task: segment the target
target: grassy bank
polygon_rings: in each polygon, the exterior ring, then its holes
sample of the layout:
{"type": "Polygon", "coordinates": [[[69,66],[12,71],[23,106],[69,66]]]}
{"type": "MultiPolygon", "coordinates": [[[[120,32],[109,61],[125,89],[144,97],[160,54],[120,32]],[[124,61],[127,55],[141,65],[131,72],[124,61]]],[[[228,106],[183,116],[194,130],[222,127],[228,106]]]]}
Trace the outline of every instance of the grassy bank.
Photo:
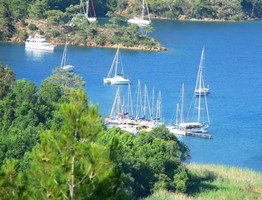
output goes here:
{"type": "Polygon", "coordinates": [[[155,193],[151,196],[144,200],[192,200],[190,199],[206,200],[258,200],[262,199],[262,174],[249,170],[233,167],[229,167],[218,165],[208,165],[190,164],[186,167],[196,176],[197,184],[189,190],[189,195],[181,194],[177,194],[166,191],[159,191],[155,193]]]}

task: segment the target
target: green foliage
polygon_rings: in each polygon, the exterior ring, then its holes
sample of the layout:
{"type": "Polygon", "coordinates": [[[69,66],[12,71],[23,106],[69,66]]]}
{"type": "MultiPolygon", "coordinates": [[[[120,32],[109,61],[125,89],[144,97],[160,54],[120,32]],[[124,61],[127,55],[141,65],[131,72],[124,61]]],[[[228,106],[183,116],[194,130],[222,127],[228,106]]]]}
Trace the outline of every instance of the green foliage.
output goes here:
{"type": "Polygon", "coordinates": [[[27,33],[25,31],[19,30],[18,30],[16,34],[17,36],[21,41],[25,41],[27,37],[27,33]]]}
{"type": "Polygon", "coordinates": [[[12,85],[15,80],[15,74],[13,70],[9,67],[8,66],[4,67],[3,64],[0,63],[0,100],[7,95],[7,94],[10,90],[12,85]]]}
{"type": "Polygon", "coordinates": [[[55,83],[61,85],[62,89],[64,94],[67,95],[69,94],[69,88],[77,88],[81,87],[85,85],[85,82],[82,77],[78,75],[73,72],[70,72],[66,70],[64,70],[60,67],[57,67],[57,68],[53,70],[52,75],[46,79],[47,81],[55,83]]]}
{"type": "Polygon", "coordinates": [[[214,200],[226,199],[235,200],[244,200],[248,199],[257,200],[261,199],[262,195],[262,177],[261,173],[257,173],[253,171],[238,168],[234,167],[230,167],[215,165],[188,164],[186,167],[190,172],[190,179],[193,179],[194,184],[188,190],[187,194],[175,193],[169,191],[163,190],[157,191],[145,200],[171,200],[175,199],[180,200],[194,200],[192,199],[207,200],[205,199],[214,200]]]}
{"type": "Polygon", "coordinates": [[[38,28],[35,24],[29,24],[28,26],[29,30],[33,30],[32,31],[39,29],[38,28]]]}
{"type": "Polygon", "coordinates": [[[46,18],[46,14],[45,13],[49,8],[47,1],[48,0],[35,0],[37,1],[33,1],[31,5],[30,3],[29,12],[29,17],[33,19],[42,19],[46,18]]]}
{"type": "Polygon", "coordinates": [[[9,15],[9,13],[7,1],[4,0],[0,0],[0,40],[5,41],[9,39],[12,35],[12,31],[14,31],[14,27],[13,27],[11,19],[9,15]]]}
{"type": "Polygon", "coordinates": [[[182,171],[177,170],[183,168],[181,164],[181,159],[182,155],[188,155],[187,148],[180,148],[183,144],[177,140],[177,138],[173,135],[164,127],[158,127],[148,133],[146,132],[141,132],[136,136],[130,133],[124,132],[117,128],[109,129],[106,134],[102,137],[100,142],[106,144],[116,139],[119,141],[120,148],[116,156],[119,164],[123,172],[124,188],[128,191],[130,196],[132,196],[136,199],[140,197],[144,197],[150,194],[153,190],[162,189],[167,189],[173,191],[181,191],[179,187],[176,187],[175,183],[187,186],[189,183],[188,175],[186,170],[182,171]],[[182,178],[173,178],[177,176],[182,178]]]}
{"type": "Polygon", "coordinates": [[[55,130],[47,131],[41,135],[41,142],[34,148],[31,164],[31,168],[28,172],[28,189],[31,197],[38,198],[46,197],[54,199],[60,198],[79,199],[120,199],[123,194],[119,189],[120,181],[118,172],[115,163],[110,158],[112,148],[100,145],[95,142],[102,129],[102,120],[94,106],[87,107],[87,103],[85,93],[82,89],[72,90],[69,104],[63,104],[61,108],[61,114],[64,116],[63,121],[63,125],[61,129],[56,131],[55,130]]]}
{"type": "Polygon", "coordinates": [[[195,5],[192,9],[190,15],[191,18],[201,19],[206,18],[211,18],[215,19],[216,18],[216,14],[214,10],[209,6],[203,5],[195,5]]]}
{"type": "Polygon", "coordinates": [[[179,167],[176,171],[176,172],[174,176],[174,186],[175,184],[176,191],[181,192],[186,192],[187,190],[187,185],[189,178],[188,174],[185,168],[181,167],[179,167]]]}
{"type": "Polygon", "coordinates": [[[22,27],[26,27],[27,25],[26,21],[25,20],[21,20],[21,25],[22,27]]]}
{"type": "Polygon", "coordinates": [[[17,200],[21,199],[25,199],[27,198],[22,198],[22,195],[24,190],[24,186],[22,178],[22,174],[19,174],[18,172],[19,162],[16,160],[7,160],[5,164],[1,167],[0,176],[0,193],[1,199],[12,199],[17,200]]]}
{"type": "Polygon", "coordinates": [[[10,0],[9,3],[9,9],[11,13],[12,18],[16,21],[18,21],[25,18],[26,17],[28,2],[23,0],[10,0]]]}
{"type": "Polygon", "coordinates": [[[61,124],[61,118],[56,112],[58,109],[60,104],[63,100],[63,95],[61,86],[57,83],[49,82],[46,80],[44,80],[41,85],[40,87],[39,98],[39,113],[38,118],[39,116],[39,121],[43,124],[45,128],[49,129],[53,126],[58,128],[61,124]]]}
{"type": "Polygon", "coordinates": [[[53,37],[54,38],[59,36],[60,35],[62,34],[57,30],[56,31],[55,29],[51,31],[51,33],[53,37]]]}
{"type": "Polygon", "coordinates": [[[47,16],[47,20],[52,23],[55,23],[59,25],[65,24],[64,23],[66,19],[66,14],[59,10],[49,10],[45,12],[46,16],[47,16]]]}
{"type": "Polygon", "coordinates": [[[22,158],[25,152],[30,151],[35,144],[39,137],[38,132],[39,128],[38,127],[39,122],[38,115],[38,107],[37,94],[38,90],[36,86],[31,82],[27,82],[24,80],[19,80],[13,84],[12,88],[6,96],[0,101],[1,107],[0,106],[1,112],[0,135],[0,139],[2,142],[1,149],[3,153],[1,163],[5,159],[9,159],[13,158],[20,159],[22,158]]]}

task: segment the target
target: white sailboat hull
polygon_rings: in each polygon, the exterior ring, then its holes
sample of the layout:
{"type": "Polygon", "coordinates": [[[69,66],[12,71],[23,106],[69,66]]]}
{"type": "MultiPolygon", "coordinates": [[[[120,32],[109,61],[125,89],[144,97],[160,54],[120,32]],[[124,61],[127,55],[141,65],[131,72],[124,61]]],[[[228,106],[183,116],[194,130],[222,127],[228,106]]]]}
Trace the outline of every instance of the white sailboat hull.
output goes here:
{"type": "Polygon", "coordinates": [[[116,76],[112,78],[111,77],[110,83],[113,85],[127,84],[131,81],[129,79],[122,76],[117,76],[119,75],[116,76]]]}
{"type": "Polygon", "coordinates": [[[109,78],[104,78],[103,80],[104,84],[120,85],[122,85],[130,83],[130,80],[129,79],[122,76],[115,76],[117,77],[109,78]]]}
{"type": "Polygon", "coordinates": [[[123,71],[120,75],[120,73],[118,73],[118,65],[119,61],[118,63],[119,52],[119,48],[118,48],[116,53],[112,64],[108,74],[106,78],[103,79],[104,84],[121,85],[129,84],[130,82],[130,80],[126,77],[123,75],[123,71]],[[113,68],[115,71],[114,75],[112,75],[113,68]]]}
{"type": "Polygon", "coordinates": [[[139,26],[146,26],[150,24],[152,22],[149,20],[147,20],[139,18],[132,18],[128,20],[129,23],[136,24],[139,26]]]}
{"type": "Polygon", "coordinates": [[[104,84],[111,84],[111,78],[104,78],[103,80],[104,84]]]}
{"type": "Polygon", "coordinates": [[[64,70],[71,71],[73,71],[74,67],[73,65],[67,65],[60,67],[64,70]]]}
{"type": "Polygon", "coordinates": [[[207,95],[209,92],[209,88],[199,88],[201,89],[196,89],[194,92],[195,96],[197,96],[202,95],[200,96],[207,95]]]}
{"type": "Polygon", "coordinates": [[[91,23],[95,22],[97,19],[94,17],[87,17],[88,21],[91,23]]]}
{"type": "Polygon", "coordinates": [[[170,132],[171,133],[177,135],[181,135],[186,136],[186,131],[180,129],[176,127],[171,125],[172,126],[167,126],[167,127],[170,132]]]}

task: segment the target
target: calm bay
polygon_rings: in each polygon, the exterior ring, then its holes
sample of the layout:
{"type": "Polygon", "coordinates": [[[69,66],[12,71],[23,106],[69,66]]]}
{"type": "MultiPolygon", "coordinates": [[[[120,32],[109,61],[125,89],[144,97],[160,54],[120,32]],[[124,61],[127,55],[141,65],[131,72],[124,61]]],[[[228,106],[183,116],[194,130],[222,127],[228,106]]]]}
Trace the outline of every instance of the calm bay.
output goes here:
{"type": "MultiPolygon", "coordinates": [[[[186,94],[188,101],[192,100],[202,48],[205,47],[205,81],[210,87],[211,94],[207,96],[211,121],[210,133],[214,136],[211,140],[189,137],[179,138],[189,146],[192,158],[190,162],[219,164],[242,167],[262,172],[262,106],[261,102],[262,96],[262,21],[244,22],[190,22],[153,20],[154,31],[149,35],[156,38],[168,50],[164,52],[151,52],[127,50],[121,50],[121,60],[124,66],[124,71],[131,79],[133,97],[135,94],[137,82],[140,79],[142,87],[145,83],[150,94],[154,86],[155,92],[161,89],[162,99],[162,115],[164,120],[168,122],[174,119],[176,106],[181,90],[181,84],[184,83],[186,88],[186,94]]],[[[118,86],[103,85],[103,78],[106,77],[117,49],[82,47],[68,47],[68,54],[69,62],[75,66],[75,72],[83,77],[86,82],[85,88],[90,102],[98,104],[101,115],[105,117],[109,115],[118,86]]],[[[31,51],[25,49],[23,44],[0,43],[0,60],[4,65],[8,65],[16,72],[16,79],[24,78],[40,85],[41,81],[52,74],[52,70],[60,65],[64,46],[58,46],[55,52],[31,51]]],[[[123,96],[127,95],[127,86],[120,86],[123,96]]]]}

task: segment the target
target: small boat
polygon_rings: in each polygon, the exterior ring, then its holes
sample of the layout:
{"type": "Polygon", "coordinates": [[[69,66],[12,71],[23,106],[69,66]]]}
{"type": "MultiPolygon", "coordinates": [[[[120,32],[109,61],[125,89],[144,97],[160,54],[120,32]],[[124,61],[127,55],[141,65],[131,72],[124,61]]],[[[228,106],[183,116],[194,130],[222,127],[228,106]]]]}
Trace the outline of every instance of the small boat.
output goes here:
{"type": "Polygon", "coordinates": [[[128,23],[135,24],[139,26],[148,26],[151,22],[149,15],[149,11],[147,3],[143,0],[142,2],[142,6],[141,15],[140,17],[134,17],[128,20],[128,23]],[[148,19],[145,19],[144,17],[145,9],[146,9],[148,17],[148,19]]]}
{"type": "Polygon", "coordinates": [[[209,87],[210,86],[206,87],[205,86],[203,75],[204,61],[204,49],[203,47],[202,51],[199,67],[197,78],[196,84],[194,92],[195,96],[199,96],[200,94],[200,96],[207,95],[209,92],[209,87]]]}
{"type": "Polygon", "coordinates": [[[35,34],[34,37],[30,35],[26,40],[25,44],[25,48],[32,49],[44,50],[49,51],[54,51],[56,46],[56,45],[49,43],[47,41],[45,37],[45,36],[39,34],[35,34]]]}
{"type": "Polygon", "coordinates": [[[103,79],[103,81],[105,84],[120,85],[124,85],[130,83],[130,80],[126,77],[125,77],[123,73],[123,69],[122,67],[122,72],[120,75],[118,72],[119,57],[120,55],[119,50],[119,46],[118,48],[113,61],[108,74],[106,78],[103,79]],[[114,74],[112,75],[113,70],[114,70],[114,74]]]}
{"type": "Polygon", "coordinates": [[[73,71],[74,67],[73,65],[69,64],[67,64],[67,38],[66,41],[62,57],[61,64],[62,65],[60,65],[63,70],[72,71],[73,71]]]}
{"type": "Polygon", "coordinates": [[[81,0],[81,4],[83,8],[84,14],[88,21],[91,23],[95,22],[97,20],[96,18],[96,14],[94,6],[93,0],[91,0],[91,6],[89,0],[87,0],[85,3],[85,8],[83,3],[81,0]]]}

